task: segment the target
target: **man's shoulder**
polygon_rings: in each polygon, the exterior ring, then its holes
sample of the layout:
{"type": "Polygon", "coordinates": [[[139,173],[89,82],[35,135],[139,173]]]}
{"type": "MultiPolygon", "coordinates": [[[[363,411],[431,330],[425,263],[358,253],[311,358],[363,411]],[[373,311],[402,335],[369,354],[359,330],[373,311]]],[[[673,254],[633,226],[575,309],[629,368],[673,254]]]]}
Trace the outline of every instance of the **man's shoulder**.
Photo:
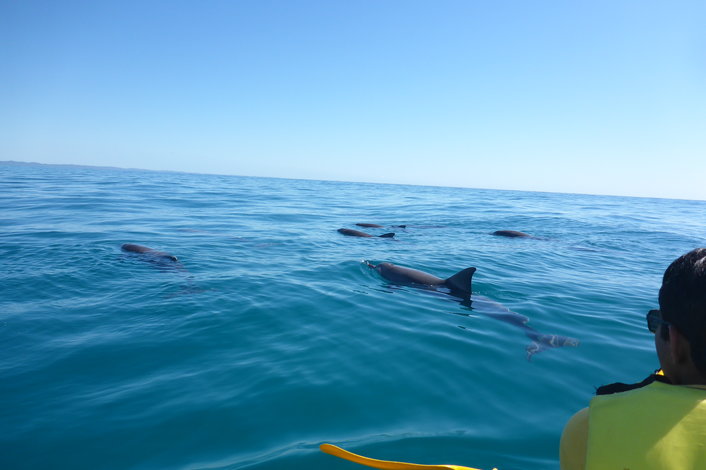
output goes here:
{"type": "Polygon", "coordinates": [[[562,470],[583,470],[585,467],[587,443],[588,439],[589,408],[583,408],[576,413],[570,418],[565,427],[561,437],[560,448],[560,462],[562,470]]]}

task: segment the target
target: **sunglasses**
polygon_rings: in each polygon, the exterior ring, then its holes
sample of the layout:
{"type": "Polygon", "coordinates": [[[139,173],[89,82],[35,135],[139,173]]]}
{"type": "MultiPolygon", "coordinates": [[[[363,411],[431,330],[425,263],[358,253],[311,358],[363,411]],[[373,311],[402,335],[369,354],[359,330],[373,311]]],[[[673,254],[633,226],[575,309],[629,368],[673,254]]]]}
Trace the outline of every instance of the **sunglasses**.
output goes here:
{"type": "Polygon", "coordinates": [[[655,333],[661,324],[669,327],[670,323],[662,319],[662,312],[659,310],[651,310],[646,314],[647,325],[650,332],[655,333]]]}

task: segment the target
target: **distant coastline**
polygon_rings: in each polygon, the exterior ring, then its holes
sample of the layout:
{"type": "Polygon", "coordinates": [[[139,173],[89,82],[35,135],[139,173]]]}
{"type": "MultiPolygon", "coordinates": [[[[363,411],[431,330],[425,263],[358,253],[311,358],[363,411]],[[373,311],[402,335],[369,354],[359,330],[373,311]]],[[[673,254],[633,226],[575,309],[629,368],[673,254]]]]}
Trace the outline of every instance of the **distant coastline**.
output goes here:
{"type": "MultiPolygon", "coordinates": [[[[148,170],[137,168],[129,168],[109,166],[88,165],[72,164],[47,163],[29,162],[16,161],[12,160],[8,160],[6,161],[0,161],[0,164],[11,166],[39,166],[62,167],[76,168],[95,169],[127,170],[144,171],[156,171],[163,172],[161,171],[171,172],[168,170],[148,170]]],[[[176,173],[182,173],[180,172],[170,171],[176,173]]]]}

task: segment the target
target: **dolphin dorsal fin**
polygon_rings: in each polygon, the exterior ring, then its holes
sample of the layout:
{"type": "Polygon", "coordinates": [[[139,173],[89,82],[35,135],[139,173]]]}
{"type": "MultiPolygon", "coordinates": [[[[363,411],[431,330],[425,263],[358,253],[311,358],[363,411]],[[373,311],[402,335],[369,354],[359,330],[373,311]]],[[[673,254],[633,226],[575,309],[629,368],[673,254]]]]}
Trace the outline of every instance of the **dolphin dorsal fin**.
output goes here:
{"type": "Polygon", "coordinates": [[[457,273],[445,280],[446,286],[452,290],[463,294],[462,297],[467,300],[470,299],[472,288],[471,289],[473,275],[476,271],[476,267],[469,267],[457,273]]]}
{"type": "Polygon", "coordinates": [[[387,233],[380,235],[379,236],[379,237],[384,238],[391,238],[395,236],[395,233],[393,232],[389,233],[387,233]]]}

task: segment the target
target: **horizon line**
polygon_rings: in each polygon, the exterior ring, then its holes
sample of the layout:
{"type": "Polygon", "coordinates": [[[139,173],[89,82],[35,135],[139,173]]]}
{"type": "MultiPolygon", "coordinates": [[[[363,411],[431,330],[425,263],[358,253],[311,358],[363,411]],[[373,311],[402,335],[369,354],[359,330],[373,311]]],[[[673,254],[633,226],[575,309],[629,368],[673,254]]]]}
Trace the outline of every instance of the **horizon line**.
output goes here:
{"type": "Polygon", "coordinates": [[[45,163],[29,161],[9,160],[0,160],[0,164],[6,164],[18,166],[47,166],[104,169],[127,171],[140,171],[162,173],[171,173],[197,175],[224,176],[251,178],[276,179],[300,181],[307,181],[380,185],[387,185],[421,187],[480,190],[489,191],[524,192],[533,193],[590,196],[605,197],[669,200],[685,201],[706,202],[706,199],[696,199],[672,197],[645,196],[568,192],[537,190],[475,187],[467,186],[442,186],[434,184],[381,182],[343,180],[332,180],[313,178],[295,178],[289,177],[233,174],[170,170],[161,170],[129,167],[120,167],[108,165],[91,165],[67,163],[45,163]]]}

